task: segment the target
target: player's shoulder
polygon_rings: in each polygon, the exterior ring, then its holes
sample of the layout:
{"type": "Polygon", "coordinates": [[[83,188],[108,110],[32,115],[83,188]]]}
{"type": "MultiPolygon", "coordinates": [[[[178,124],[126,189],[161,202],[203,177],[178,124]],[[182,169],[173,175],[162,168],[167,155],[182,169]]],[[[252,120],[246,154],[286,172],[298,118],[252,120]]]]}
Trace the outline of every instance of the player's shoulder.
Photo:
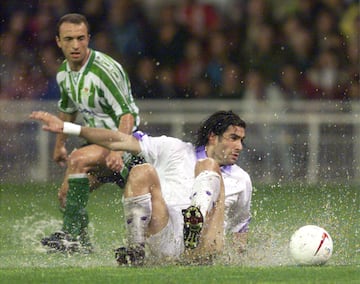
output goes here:
{"type": "Polygon", "coordinates": [[[165,135],[161,135],[161,136],[150,136],[149,135],[150,139],[155,139],[153,140],[158,141],[162,143],[171,145],[174,149],[175,146],[185,145],[187,143],[178,138],[165,135]]]}
{"type": "Polygon", "coordinates": [[[242,169],[239,165],[235,164],[231,167],[231,172],[233,176],[237,176],[243,178],[249,179],[250,181],[250,176],[243,168],[242,169]]]}
{"type": "Polygon", "coordinates": [[[105,76],[105,77],[112,73],[115,77],[124,77],[125,71],[121,64],[113,58],[110,56],[102,52],[94,50],[92,50],[93,58],[90,65],[90,72],[92,72],[98,74],[96,75],[101,77],[105,76]]]}
{"type": "Polygon", "coordinates": [[[188,143],[178,138],[164,135],[158,136],[145,135],[142,139],[147,140],[152,144],[157,146],[158,147],[162,148],[162,150],[166,150],[168,152],[176,152],[193,147],[191,143],[188,143]]]}
{"type": "Polygon", "coordinates": [[[116,65],[120,65],[120,63],[118,62],[113,58],[109,55],[100,51],[95,50],[91,50],[93,58],[93,64],[106,64],[105,67],[108,66],[116,65]]]}

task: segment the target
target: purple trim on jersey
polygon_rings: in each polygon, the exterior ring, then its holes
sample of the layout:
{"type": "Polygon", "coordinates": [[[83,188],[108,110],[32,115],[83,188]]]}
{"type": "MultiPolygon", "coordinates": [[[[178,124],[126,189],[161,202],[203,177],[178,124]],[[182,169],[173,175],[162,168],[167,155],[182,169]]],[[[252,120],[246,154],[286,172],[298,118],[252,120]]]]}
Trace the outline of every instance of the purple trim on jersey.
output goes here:
{"type": "Polygon", "coordinates": [[[247,219],[245,224],[238,230],[238,233],[248,232],[249,230],[249,224],[251,220],[251,217],[247,219]]]}
{"type": "Polygon", "coordinates": [[[206,152],[205,150],[205,146],[200,146],[196,148],[196,154],[197,160],[207,158],[206,152]]]}
{"type": "MultiPolygon", "coordinates": [[[[202,159],[208,158],[207,157],[205,149],[205,146],[200,146],[196,148],[196,154],[197,160],[202,159]]],[[[221,166],[221,171],[230,173],[231,171],[232,166],[231,165],[227,165],[225,166],[221,166]]]]}
{"type": "Polygon", "coordinates": [[[133,135],[132,133],[133,137],[134,137],[139,141],[141,141],[143,136],[147,135],[141,131],[135,131],[134,133],[133,131],[133,135]]]}

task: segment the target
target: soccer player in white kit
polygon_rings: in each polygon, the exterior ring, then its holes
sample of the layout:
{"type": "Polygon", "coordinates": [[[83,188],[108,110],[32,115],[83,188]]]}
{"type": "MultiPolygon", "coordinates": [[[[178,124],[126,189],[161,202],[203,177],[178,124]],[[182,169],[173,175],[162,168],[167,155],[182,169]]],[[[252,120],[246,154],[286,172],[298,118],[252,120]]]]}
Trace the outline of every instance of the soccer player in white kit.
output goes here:
{"type": "Polygon", "coordinates": [[[237,245],[234,249],[242,250],[247,237],[248,227],[251,218],[250,209],[252,189],[251,179],[247,173],[235,163],[243,147],[242,143],[245,136],[246,123],[231,111],[218,111],[205,120],[200,126],[195,144],[187,143],[178,139],[166,136],[154,137],[136,131],[132,136],[108,130],[83,127],[70,123],[65,123],[52,115],[44,112],[33,112],[30,117],[42,121],[44,130],[81,136],[92,142],[113,150],[121,150],[143,155],[148,163],[135,166],[130,173],[123,198],[128,244],[116,250],[116,258],[119,264],[142,264],[147,257],[153,257],[161,259],[177,259],[182,255],[202,259],[215,256],[223,251],[225,234],[230,235],[237,245]]]}

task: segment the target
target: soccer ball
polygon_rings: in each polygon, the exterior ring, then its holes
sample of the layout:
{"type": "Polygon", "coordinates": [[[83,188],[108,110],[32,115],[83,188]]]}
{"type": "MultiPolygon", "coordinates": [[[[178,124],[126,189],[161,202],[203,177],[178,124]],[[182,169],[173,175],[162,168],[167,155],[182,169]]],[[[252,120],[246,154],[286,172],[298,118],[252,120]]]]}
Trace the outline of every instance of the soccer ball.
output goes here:
{"type": "Polygon", "coordinates": [[[326,263],[330,258],[332,254],[333,248],[333,242],[331,237],[327,231],[320,227],[313,225],[307,225],[298,229],[291,237],[289,247],[290,253],[296,264],[303,265],[322,265],[326,263]]]}

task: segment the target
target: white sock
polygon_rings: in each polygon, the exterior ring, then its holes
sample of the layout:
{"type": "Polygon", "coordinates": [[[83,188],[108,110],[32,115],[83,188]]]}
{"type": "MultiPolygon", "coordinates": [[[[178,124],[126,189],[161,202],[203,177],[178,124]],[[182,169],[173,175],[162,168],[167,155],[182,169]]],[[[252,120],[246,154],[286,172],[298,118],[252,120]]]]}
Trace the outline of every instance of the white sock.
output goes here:
{"type": "Polygon", "coordinates": [[[191,205],[199,207],[204,219],[205,219],[207,213],[214,207],[219,195],[220,191],[220,178],[219,174],[213,171],[202,171],[196,178],[192,190],[191,205]]]}
{"type": "Polygon", "coordinates": [[[145,233],[149,223],[151,219],[152,208],[151,199],[151,194],[147,192],[147,194],[139,196],[127,198],[123,199],[124,212],[126,225],[126,230],[128,245],[139,244],[145,244],[145,233]]]}

